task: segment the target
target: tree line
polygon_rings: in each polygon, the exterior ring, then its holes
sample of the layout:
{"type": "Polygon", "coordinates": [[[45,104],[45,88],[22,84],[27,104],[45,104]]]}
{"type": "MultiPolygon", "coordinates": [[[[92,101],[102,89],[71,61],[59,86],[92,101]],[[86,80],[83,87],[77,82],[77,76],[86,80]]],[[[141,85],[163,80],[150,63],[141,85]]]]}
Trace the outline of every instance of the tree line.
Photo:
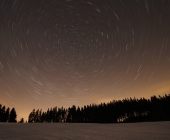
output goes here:
{"type": "Polygon", "coordinates": [[[42,123],[53,123],[58,122],[79,123],[110,123],[131,122],[137,122],[158,121],[170,121],[170,94],[166,95],[166,94],[163,96],[153,96],[149,99],[142,98],[138,99],[134,98],[128,98],[121,100],[115,100],[111,101],[108,103],[102,103],[98,105],[94,104],[92,104],[82,107],[76,107],[74,104],[73,106],[66,109],[62,107],[60,108],[57,107],[51,108],[44,112],[42,109],[33,110],[29,115],[28,118],[28,123],[35,123],[33,122],[42,123]]]}
{"type": "Polygon", "coordinates": [[[10,110],[9,106],[7,109],[4,104],[4,106],[1,105],[3,104],[0,104],[0,122],[15,122],[13,123],[17,122],[16,117],[17,119],[17,115],[15,109],[16,108],[12,108],[12,110],[10,110]]]}

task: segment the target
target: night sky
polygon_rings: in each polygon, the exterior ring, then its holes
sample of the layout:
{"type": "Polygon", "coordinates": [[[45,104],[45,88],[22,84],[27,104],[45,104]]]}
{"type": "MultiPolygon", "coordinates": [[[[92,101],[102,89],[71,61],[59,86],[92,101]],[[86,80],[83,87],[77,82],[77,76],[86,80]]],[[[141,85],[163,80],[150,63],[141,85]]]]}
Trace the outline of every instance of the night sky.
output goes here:
{"type": "Polygon", "coordinates": [[[98,104],[102,102],[109,102],[109,101],[133,97],[139,98],[142,97],[149,98],[153,95],[162,95],[170,93],[170,0],[0,0],[0,103],[10,108],[15,107],[18,121],[22,116],[27,120],[29,114],[33,108],[46,110],[51,107],[68,107],[74,105],[79,106],[88,105],[92,103],[98,104]]]}

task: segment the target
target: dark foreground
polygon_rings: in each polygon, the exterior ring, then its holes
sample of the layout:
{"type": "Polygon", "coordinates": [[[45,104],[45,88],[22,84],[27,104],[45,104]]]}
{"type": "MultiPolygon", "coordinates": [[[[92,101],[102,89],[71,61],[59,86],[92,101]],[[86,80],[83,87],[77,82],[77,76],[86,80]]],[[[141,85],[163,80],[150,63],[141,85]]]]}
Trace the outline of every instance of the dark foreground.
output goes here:
{"type": "Polygon", "coordinates": [[[18,124],[2,123],[0,125],[0,140],[22,140],[20,139],[29,140],[56,140],[56,139],[60,140],[75,139],[73,140],[92,139],[97,139],[95,140],[103,139],[118,140],[122,139],[131,140],[138,140],[136,139],[145,140],[170,140],[170,122],[148,122],[144,123],[136,123],[108,124],[93,124],[87,123],[89,124],[65,123],[52,123],[22,124],[16,123],[18,124]]]}

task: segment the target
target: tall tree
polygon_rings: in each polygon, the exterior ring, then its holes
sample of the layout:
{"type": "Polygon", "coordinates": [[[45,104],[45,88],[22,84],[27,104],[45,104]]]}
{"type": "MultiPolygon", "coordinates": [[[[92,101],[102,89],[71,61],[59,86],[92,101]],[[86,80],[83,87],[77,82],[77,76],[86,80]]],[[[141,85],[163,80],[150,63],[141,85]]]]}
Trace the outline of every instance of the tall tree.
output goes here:
{"type": "Polygon", "coordinates": [[[15,109],[16,108],[12,108],[12,109],[9,116],[9,122],[18,122],[16,121],[17,115],[15,109]]]}
{"type": "Polygon", "coordinates": [[[2,120],[2,105],[0,103],[0,123],[2,120]]]}
{"type": "Polygon", "coordinates": [[[9,119],[10,112],[10,108],[8,107],[5,112],[5,116],[4,114],[5,118],[4,122],[7,122],[9,119]]]}
{"type": "Polygon", "coordinates": [[[2,122],[6,122],[6,118],[5,114],[6,108],[4,105],[1,110],[1,114],[2,114],[1,120],[2,122]]]}
{"type": "Polygon", "coordinates": [[[35,109],[33,109],[33,111],[29,114],[28,121],[30,123],[35,122],[35,109]]]}

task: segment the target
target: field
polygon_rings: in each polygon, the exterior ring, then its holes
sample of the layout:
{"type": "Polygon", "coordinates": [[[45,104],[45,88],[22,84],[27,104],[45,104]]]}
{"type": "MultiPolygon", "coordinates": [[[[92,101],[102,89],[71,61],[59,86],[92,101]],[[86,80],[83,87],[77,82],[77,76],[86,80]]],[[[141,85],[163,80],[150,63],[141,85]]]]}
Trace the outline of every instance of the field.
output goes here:
{"type": "Polygon", "coordinates": [[[112,124],[93,124],[87,123],[89,124],[75,123],[37,123],[27,124],[29,123],[24,124],[0,123],[0,140],[22,140],[20,139],[29,140],[33,140],[31,139],[40,140],[57,140],[55,139],[64,140],[71,139],[78,140],[93,139],[100,140],[98,139],[115,140],[120,140],[124,139],[129,140],[134,140],[138,139],[145,140],[170,140],[170,122],[144,122],[146,123],[142,123],[112,124]]]}

